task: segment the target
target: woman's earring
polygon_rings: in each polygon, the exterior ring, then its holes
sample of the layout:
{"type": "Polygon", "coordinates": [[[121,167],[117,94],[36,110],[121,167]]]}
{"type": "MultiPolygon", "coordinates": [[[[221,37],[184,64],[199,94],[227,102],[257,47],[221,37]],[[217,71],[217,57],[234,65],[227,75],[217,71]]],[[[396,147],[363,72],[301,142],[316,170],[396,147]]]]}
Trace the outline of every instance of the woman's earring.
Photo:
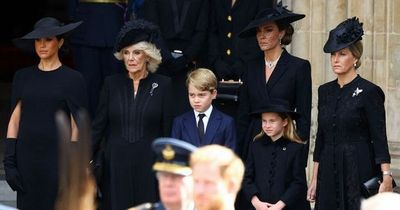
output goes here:
{"type": "Polygon", "coordinates": [[[358,66],[357,65],[357,63],[354,63],[354,67],[358,66]]]}

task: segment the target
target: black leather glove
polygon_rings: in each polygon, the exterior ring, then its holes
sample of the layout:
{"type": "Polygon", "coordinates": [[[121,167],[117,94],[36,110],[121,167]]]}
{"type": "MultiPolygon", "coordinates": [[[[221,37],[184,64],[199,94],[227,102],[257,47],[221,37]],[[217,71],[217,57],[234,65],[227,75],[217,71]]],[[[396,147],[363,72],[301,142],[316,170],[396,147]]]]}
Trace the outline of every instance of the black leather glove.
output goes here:
{"type": "Polygon", "coordinates": [[[16,149],[17,139],[15,138],[7,138],[5,141],[5,153],[3,162],[5,171],[6,180],[10,187],[11,187],[13,191],[23,191],[22,183],[21,182],[19,173],[17,167],[16,153],[16,149]]]}
{"type": "Polygon", "coordinates": [[[185,55],[180,56],[182,57],[176,58],[173,60],[173,72],[178,73],[184,71],[186,68],[187,63],[188,65],[188,60],[185,55]]]}
{"type": "Polygon", "coordinates": [[[232,73],[229,65],[225,62],[221,60],[217,60],[215,63],[215,72],[218,79],[219,80],[223,79],[228,80],[230,79],[232,73]]]}

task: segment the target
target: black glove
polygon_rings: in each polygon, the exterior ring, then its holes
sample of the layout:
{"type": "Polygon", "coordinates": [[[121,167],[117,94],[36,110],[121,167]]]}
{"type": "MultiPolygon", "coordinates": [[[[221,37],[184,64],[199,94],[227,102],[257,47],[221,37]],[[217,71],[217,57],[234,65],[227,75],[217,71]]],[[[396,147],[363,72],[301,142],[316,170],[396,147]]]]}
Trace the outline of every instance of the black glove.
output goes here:
{"type": "Polygon", "coordinates": [[[5,153],[3,162],[4,166],[5,173],[6,179],[7,182],[14,192],[15,191],[23,191],[22,183],[21,182],[19,173],[17,168],[16,151],[16,147],[17,139],[15,138],[7,138],[5,141],[5,153]]]}
{"type": "Polygon", "coordinates": [[[172,69],[173,72],[178,73],[184,71],[186,69],[188,62],[188,60],[185,55],[180,56],[179,58],[175,58],[173,61],[173,68],[175,69],[172,69]]]}
{"type": "Polygon", "coordinates": [[[230,68],[231,68],[227,63],[221,60],[217,60],[215,63],[215,72],[218,79],[219,80],[223,79],[228,80],[230,79],[232,73],[230,68]]]}
{"type": "Polygon", "coordinates": [[[244,65],[241,61],[238,61],[234,63],[232,67],[233,73],[232,75],[233,79],[237,81],[237,80],[241,79],[243,74],[245,70],[245,66],[244,65]]]}

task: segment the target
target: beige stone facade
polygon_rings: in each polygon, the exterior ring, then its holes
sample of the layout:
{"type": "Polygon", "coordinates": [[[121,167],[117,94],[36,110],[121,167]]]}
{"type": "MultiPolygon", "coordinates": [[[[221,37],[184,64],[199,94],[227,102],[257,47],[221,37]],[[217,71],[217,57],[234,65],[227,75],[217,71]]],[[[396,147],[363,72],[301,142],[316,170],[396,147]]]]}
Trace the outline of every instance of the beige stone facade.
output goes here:
{"type": "MultiPolygon", "coordinates": [[[[364,25],[365,34],[363,38],[364,49],[364,53],[362,57],[362,65],[358,71],[361,76],[373,82],[381,87],[385,93],[386,97],[385,103],[386,109],[387,134],[389,143],[389,147],[392,158],[392,167],[397,180],[400,180],[400,0],[283,0],[283,4],[288,6],[289,9],[295,12],[306,14],[305,18],[299,21],[294,24],[295,32],[293,39],[293,43],[287,48],[290,52],[297,56],[310,60],[312,67],[313,93],[312,128],[311,148],[309,160],[310,166],[312,166],[312,155],[315,138],[316,129],[317,103],[317,88],[322,84],[335,79],[335,75],[331,71],[329,59],[329,55],[324,53],[322,49],[324,44],[328,37],[329,31],[346,18],[357,16],[364,25]]],[[[311,167],[309,167],[308,171],[310,176],[311,167]]]]}

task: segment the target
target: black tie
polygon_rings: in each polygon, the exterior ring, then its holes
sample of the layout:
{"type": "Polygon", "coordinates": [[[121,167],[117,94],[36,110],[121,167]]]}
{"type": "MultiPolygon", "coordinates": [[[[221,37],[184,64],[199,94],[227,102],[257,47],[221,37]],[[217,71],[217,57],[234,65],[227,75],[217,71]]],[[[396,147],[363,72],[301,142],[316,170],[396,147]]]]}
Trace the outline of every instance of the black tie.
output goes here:
{"type": "Polygon", "coordinates": [[[200,140],[200,143],[203,143],[204,137],[204,126],[203,119],[205,116],[205,114],[201,113],[202,114],[198,114],[199,119],[198,124],[198,128],[200,140]]]}

